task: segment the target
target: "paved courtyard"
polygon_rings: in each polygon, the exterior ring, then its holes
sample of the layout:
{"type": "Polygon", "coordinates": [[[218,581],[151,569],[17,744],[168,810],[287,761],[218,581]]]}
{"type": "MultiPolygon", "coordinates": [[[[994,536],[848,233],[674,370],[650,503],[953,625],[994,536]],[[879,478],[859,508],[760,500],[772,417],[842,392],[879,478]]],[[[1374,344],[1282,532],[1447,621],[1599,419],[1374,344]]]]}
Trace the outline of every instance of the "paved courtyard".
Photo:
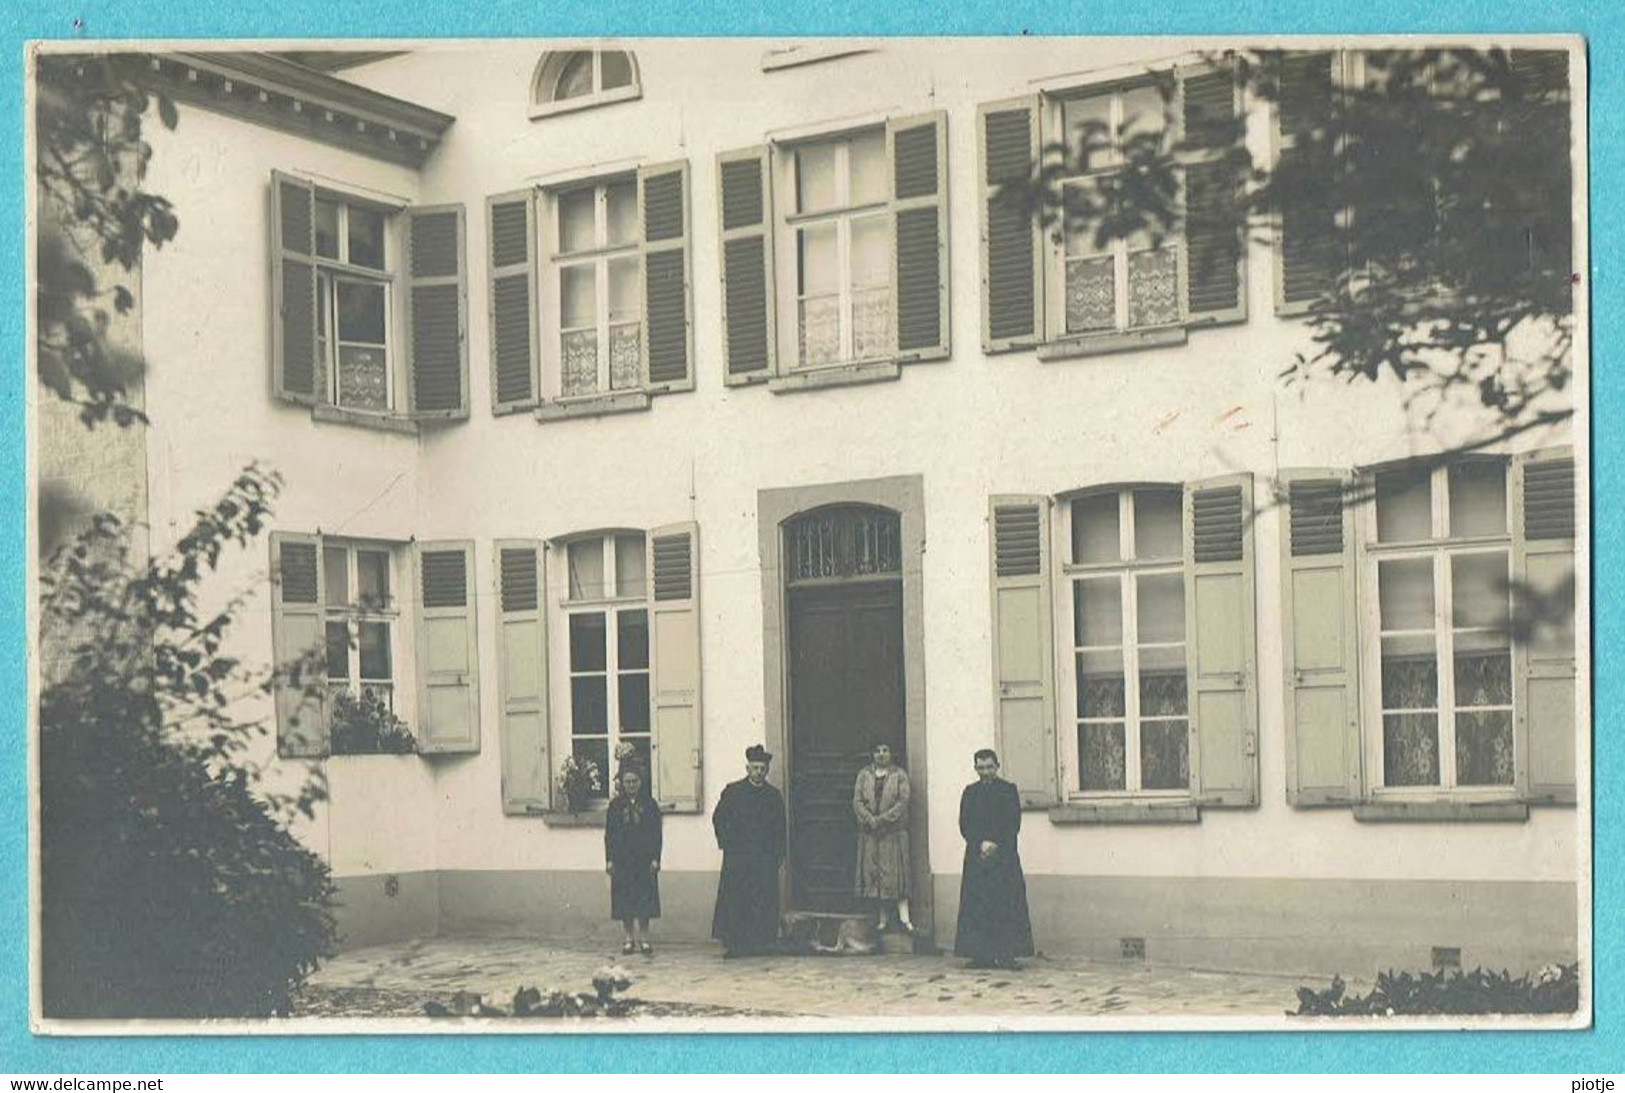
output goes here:
{"type": "Polygon", "coordinates": [[[425,1002],[449,1005],[458,991],[473,992],[505,1010],[519,987],[589,991],[594,972],[610,963],[624,967],[634,982],[624,995],[638,1001],[640,1016],[865,1018],[876,1016],[1058,1018],[1171,1016],[1200,1017],[1276,1017],[1296,1006],[1297,977],[1203,971],[1129,963],[1100,963],[1073,957],[1035,957],[1018,972],[973,970],[949,956],[801,957],[785,956],[723,960],[714,946],[662,945],[652,958],[620,956],[617,946],[548,947],[530,938],[432,938],[356,949],[327,962],[302,989],[295,1017],[423,1017],[425,1002]]]}

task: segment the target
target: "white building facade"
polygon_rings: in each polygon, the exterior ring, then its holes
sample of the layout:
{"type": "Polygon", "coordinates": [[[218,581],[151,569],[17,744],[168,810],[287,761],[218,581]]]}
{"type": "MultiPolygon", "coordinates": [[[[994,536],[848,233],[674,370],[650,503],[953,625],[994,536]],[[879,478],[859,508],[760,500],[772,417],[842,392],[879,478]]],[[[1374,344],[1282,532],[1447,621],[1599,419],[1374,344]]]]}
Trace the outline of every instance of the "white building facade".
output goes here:
{"type": "Polygon", "coordinates": [[[872,740],[892,742],[911,774],[914,914],[928,943],[952,944],[962,849],[956,809],[976,748],[996,747],[1025,804],[1021,847],[1040,949],[1190,964],[1344,974],[1449,961],[1521,968],[1580,956],[1587,813],[1586,573],[1579,571],[1579,618],[1515,642],[1499,629],[1509,580],[1556,587],[1574,570],[1586,465],[1567,426],[1440,467],[1417,462],[1486,428],[1469,405],[1425,431],[1392,383],[1283,386],[1325,256],[1245,240],[1195,155],[1185,167],[1186,227],[1174,239],[1094,245],[999,201],[998,186],[1089,119],[1179,131],[1237,111],[1257,159],[1281,146],[1279,113],[1244,99],[1224,65],[1147,40],[964,40],[773,44],[721,39],[546,47],[499,41],[375,56],[332,75],[265,54],[159,54],[153,72],[183,103],[175,132],[156,134],[148,188],[176,203],[181,233],[143,261],[140,342],[148,361],[143,489],[155,549],[253,459],[285,477],[269,547],[226,564],[218,587],[251,593],[235,635],[246,656],[269,666],[325,642],[328,703],[288,691],[265,703],[289,777],[320,767],[331,797],[303,835],[335,871],[345,943],[474,931],[611,938],[599,799],[567,801],[555,778],[567,755],[610,769],[620,749],[646,761],[667,818],[659,938],[706,938],[720,860],[708,812],[754,742],[767,745],[791,809],[785,907],[840,911],[850,902],[851,784],[872,740]],[[330,696],[343,689],[376,693],[415,734],[418,754],[335,754],[330,696]]]}

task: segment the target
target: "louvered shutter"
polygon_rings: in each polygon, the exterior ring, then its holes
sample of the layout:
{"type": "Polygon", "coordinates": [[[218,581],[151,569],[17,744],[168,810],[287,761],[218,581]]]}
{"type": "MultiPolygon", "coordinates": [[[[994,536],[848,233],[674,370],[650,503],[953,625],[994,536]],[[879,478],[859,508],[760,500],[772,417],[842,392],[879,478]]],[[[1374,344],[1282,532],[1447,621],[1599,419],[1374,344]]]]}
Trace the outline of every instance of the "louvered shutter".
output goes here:
{"type": "Polygon", "coordinates": [[[458,753],[479,751],[478,667],[473,544],[468,542],[439,541],[414,543],[415,570],[417,577],[417,641],[419,675],[417,740],[422,753],[458,753]]]}
{"type": "Polygon", "coordinates": [[[771,376],[775,368],[776,331],[773,286],[773,243],[769,157],[765,145],[720,154],[718,158],[718,183],[721,204],[720,239],[723,272],[722,283],[723,340],[726,383],[732,385],[762,380],[771,376]]]}
{"type": "Polygon", "coordinates": [[[1033,346],[1043,340],[1043,272],[1037,211],[1001,190],[1006,183],[1020,185],[1030,179],[1040,157],[1039,101],[1036,95],[980,105],[977,123],[981,159],[980,198],[982,214],[981,268],[983,348],[991,353],[1033,346]]]}
{"type": "Polygon", "coordinates": [[[688,172],[686,160],[641,168],[638,173],[643,232],[645,286],[644,291],[644,331],[646,385],[651,393],[692,389],[694,385],[690,329],[688,172]]]}
{"type": "Polygon", "coordinates": [[[526,189],[487,198],[488,279],[488,307],[490,336],[492,404],[493,413],[500,414],[534,407],[538,402],[539,318],[536,304],[537,266],[536,199],[534,190],[526,189]]]}
{"type": "MultiPolygon", "coordinates": [[[[1566,107],[1570,98],[1570,55],[1565,50],[1511,50],[1508,58],[1511,71],[1523,81],[1523,105],[1511,122],[1515,133],[1527,132],[1530,126],[1544,124],[1561,126],[1561,130],[1547,135],[1562,138],[1561,144],[1566,147],[1570,124],[1566,107]],[[1540,104],[1564,104],[1560,117],[1540,104]]],[[[1565,202],[1562,215],[1526,226],[1529,268],[1543,284],[1571,284],[1573,271],[1573,225],[1565,202]]],[[[1567,192],[1569,174],[1564,171],[1562,192],[1567,192]]]]}
{"type": "Polygon", "coordinates": [[[948,356],[950,344],[948,301],[948,225],[946,201],[947,129],[946,112],[937,112],[889,121],[887,127],[893,174],[895,324],[898,354],[903,361],[938,359],[948,356]]]}
{"type": "Polygon", "coordinates": [[[1051,589],[1050,501],[1042,496],[997,495],[989,499],[990,561],[992,580],[992,648],[997,747],[1005,777],[1017,784],[1024,808],[1050,807],[1059,801],[1059,785],[1054,696],[1054,646],[1051,589]]]}
{"type": "Polygon", "coordinates": [[[467,356],[465,218],[461,204],[412,208],[406,214],[408,355],[413,415],[421,419],[467,418],[469,405],[467,356]]]}
{"type": "Polygon", "coordinates": [[[693,522],[657,527],[647,535],[647,571],[650,576],[651,687],[652,691],[654,792],[663,810],[677,812],[699,812],[702,808],[702,740],[698,530],[693,522]]]}
{"type": "Polygon", "coordinates": [[[1538,451],[1516,457],[1512,463],[1514,584],[1519,601],[1540,607],[1540,617],[1518,620],[1531,625],[1530,633],[1513,642],[1518,715],[1526,756],[1526,790],[1529,801],[1575,803],[1577,794],[1576,733],[1584,729],[1578,725],[1574,581],[1576,570],[1577,499],[1574,451],[1565,447],[1538,451]]]}
{"type": "Polygon", "coordinates": [[[275,394],[280,399],[306,405],[314,404],[325,385],[325,374],[317,352],[317,298],[316,291],[314,186],[307,181],[273,171],[271,185],[272,205],[270,250],[271,260],[273,373],[275,394]]]}
{"type": "Polygon", "coordinates": [[[278,753],[285,757],[319,757],[329,752],[325,716],[325,665],[322,657],[325,644],[323,572],[321,562],[321,541],[318,536],[274,531],[270,536],[272,603],[273,685],[278,753]]]}
{"type": "Polygon", "coordinates": [[[1356,586],[1356,553],[1350,473],[1324,469],[1290,469],[1279,473],[1284,492],[1279,510],[1282,570],[1281,613],[1285,699],[1287,798],[1297,807],[1347,804],[1361,799],[1356,586]]]}
{"type": "Polygon", "coordinates": [[[1252,479],[1248,473],[1187,484],[1185,492],[1187,661],[1189,707],[1193,734],[1192,795],[1199,804],[1245,808],[1257,804],[1257,727],[1252,479]]]}
{"type": "Polygon", "coordinates": [[[499,699],[502,803],[504,812],[519,815],[544,813],[550,809],[552,783],[549,741],[547,662],[545,627],[545,548],[539,540],[498,540],[494,543],[497,565],[497,672],[499,699]]]}
{"type": "Polygon", "coordinates": [[[1181,109],[1187,320],[1193,324],[1214,324],[1243,321],[1246,316],[1244,226],[1241,208],[1241,180],[1230,154],[1240,143],[1240,89],[1231,63],[1186,66],[1177,71],[1181,109]]]}
{"type": "Polygon", "coordinates": [[[1274,108],[1277,153],[1273,180],[1277,197],[1276,314],[1301,314],[1334,289],[1347,264],[1336,221],[1337,209],[1329,197],[1334,189],[1331,124],[1335,99],[1337,54],[1329,52],[1287,52],[1280,57],[1278,100],[1274,108]]]}

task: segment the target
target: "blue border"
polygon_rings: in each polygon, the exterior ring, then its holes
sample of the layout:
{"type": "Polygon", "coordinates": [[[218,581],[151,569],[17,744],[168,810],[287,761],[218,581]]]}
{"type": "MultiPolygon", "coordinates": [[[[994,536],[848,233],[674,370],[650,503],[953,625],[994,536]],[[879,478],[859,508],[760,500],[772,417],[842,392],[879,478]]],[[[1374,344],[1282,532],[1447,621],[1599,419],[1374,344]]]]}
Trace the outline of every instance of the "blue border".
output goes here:
{"type": "Polygon", "coordinates": [[[1620,698],[1625,597],[1625,446],[1611,429],[1597,438],[1593,458],[1596,685],[1595,829],[1595,980],[1599,985],[1593,1031],[1553,1033],[1294,1033],[628,1037],[278,1037],[98,1039],[34,1038],[27,1027],[27,815],[24,584],[26,571],[24,405],[25,392],[23,140],[24,43],[33,38],[386,36],[957,34],[1129,34],[1578,32],[1589,38],[1592,116],[1590,125],[1593,361],[1593,420],[1606,422],[1625,407],[1625,372],[1610,367],[1625,311],[1620,245],[1601,245],[1625,219],[1610,201],[1622,192],[1625,7],[1575,0],[1533,5],[1526,0],[1322,0],[1312,5],[1236,0],[1158,0],[1154,21],[1137,20],[1126,5],[1061,0],[1016,6],[1007,0],[892,0],[871,10],[827,0],[762,0],[736,4],[595,0],[593,4],[548,5],[529,0],[487,0],[475,6],[439,0],[407,8],[376,0],[280,0],[270,11],[222,1],[196,7],[159,0],[125,0],[80,8],[55,3],[25,14],[13,8],[3,16],[0,113],[17,127],[0,152],[4,212],[0,242],[7,260],[0,337],[17,355],[0,376],[0,406],[15,426],[0,449],[0,510],[15,514],[0,530],[0,622],[14,638],[0,649],[0,679],[11,698],[0,723],[8,759],[0,769],[0,861],[10,879],[0,895],[0,1072],[72,1073],[763,1070],[1036,1071],[1361,1071],[1618,1072],[1625,1055],[1618,1004],[1625,949],[1620,942],[1621,875],[1607,865],[1625,856],[1619,792],[1608,783],[1625,751],[1611,714],[1620,698]]]}

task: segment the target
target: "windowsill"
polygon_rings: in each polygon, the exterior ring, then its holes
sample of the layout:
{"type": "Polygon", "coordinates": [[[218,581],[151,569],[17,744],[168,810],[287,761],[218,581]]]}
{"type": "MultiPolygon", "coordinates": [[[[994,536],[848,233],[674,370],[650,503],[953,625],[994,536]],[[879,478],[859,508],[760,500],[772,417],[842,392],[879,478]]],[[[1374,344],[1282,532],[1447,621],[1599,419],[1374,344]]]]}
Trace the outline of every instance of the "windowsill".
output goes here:
{"type": "Polygon", "coordinates": [[[1157,804],[1142,802],[1126,802],[1118,804],[1069,804],[1054,807],[1048,810],[1049,819],[1054,825],[1110,824],[1196,823],[1200,821],[1199,807],[1185,800],[1177,803],[1157,804]]]}
{"type": "Polygon", "coordinates": [[[531,104],[528,117],[533,120],[581,111],[620,102],[632,101],[641,98],[641,85],[631,84],[626,86],[569,99],[531,104]]]}
{"type": "Polygon", "coordinates": [[[607,809],[598,809],[579,812],[549,811],[542,814],[545,826],[563,828],[602,828],[607,825],[607,809]]]}
{"type": "Polygon", "coordinates": [[[417,436],[419,430],[418,423],[414,420],[398,414],[358,410],[334,406],[326,403],[317,403],[310,409],[313,420],[332,423],[353,425],[385,431],[417,436]]]}
{"type": "Polygon", "coordinates": [[[1036,352],[1040,361],[1054,361],[1185,344],[1188,339],[1186,326],[1180,325],[1151,329],[1059,338],[1040,344],[1036,352]]]}
{"type": "Polygon", "coordinates": [[[901,374],[900,362],[894,358],[884,360],[790,371],[768,379],[767,386],[770,391],[782,393],[879,382],[897,379],[901,374]]]}
{"type": "Polygon", "coordinates": [[[1352,806],[1354,818],[1361,822],[1523,822],[1529,817],[1529,806],[1525,802],[1505,800],[1472,802],[1466,801],[1432,800],[1402,801],[1392,800],[1359,803],[1352,806]]]}
{"type": "Polygon", "coordinates": [[[539,421],[551,421],[602,416],[612,414],[645,410],[651,405],[651,397],[647,392],[639,390],[579,398],[546,401],[533,412],[539,421]]]}

